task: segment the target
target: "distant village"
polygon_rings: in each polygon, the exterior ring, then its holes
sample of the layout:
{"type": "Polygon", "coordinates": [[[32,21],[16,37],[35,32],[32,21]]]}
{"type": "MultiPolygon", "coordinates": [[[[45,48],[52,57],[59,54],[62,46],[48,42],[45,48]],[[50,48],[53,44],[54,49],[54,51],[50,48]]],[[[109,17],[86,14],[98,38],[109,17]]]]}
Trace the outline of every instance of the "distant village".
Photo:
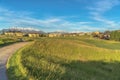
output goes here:
{"type": "Polygon", "coordinates": [[[5,29],[1,30],[0,34],[1,32],[1,35],[11,36],[24,37],[72,37],[79,36],[88,35],[92,36],[96,38],[105,39],[109,40],[110,36],[110,32],[109,31],[103,32],[96,31],[94,32],[83,32],[75,33],[61,32],[52,32],[46,33],[42,31],[32,29],[18,28],[8,28],[10,29],[5,29]]]}
{"type": "Polygon", "coordinates": [[[39,37],[43,35],[44,34],[46,34],[42,31],[34,30],[35,29],[23,28],[19,28],[15,27],[13,28],[5,29],[1,30],[0,34],[1,32],[1,35],[11,36],[22,37],[39,37]]]}

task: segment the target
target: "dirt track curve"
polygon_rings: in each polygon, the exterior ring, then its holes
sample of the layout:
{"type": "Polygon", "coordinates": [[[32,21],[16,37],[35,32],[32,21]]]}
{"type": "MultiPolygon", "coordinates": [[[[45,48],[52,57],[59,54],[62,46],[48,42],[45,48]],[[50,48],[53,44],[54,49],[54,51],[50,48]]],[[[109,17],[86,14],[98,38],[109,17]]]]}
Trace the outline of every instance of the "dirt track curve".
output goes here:
{"type": "Polygon", "coordinates": [[[9,57],[19,49],[29,43],[27,42],[19,42],[21,43],[16,43],[11,45],[0,48],[0,80],[9,80],[7,79],[6,70],[6,64],[9,57]]]}

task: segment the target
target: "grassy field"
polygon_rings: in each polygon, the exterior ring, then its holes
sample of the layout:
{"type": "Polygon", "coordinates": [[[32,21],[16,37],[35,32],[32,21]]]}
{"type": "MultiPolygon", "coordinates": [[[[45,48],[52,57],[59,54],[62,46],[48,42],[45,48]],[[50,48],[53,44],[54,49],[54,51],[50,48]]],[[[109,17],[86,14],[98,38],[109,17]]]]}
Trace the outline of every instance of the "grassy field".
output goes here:
{"type": "Polygon", "coordinates": [[[7,64],[7,71],[9,79],[10,80],[120,80],[120,42],[110,41],[101,40],[97,39],[89,38],[77,38],[73,37],[75,38],[46,38],[37,40],[21,49],[10,58],[7,64]]]}
{"type": "MultiPolygon", "coordinates": [[[[6,46],[17,42],[21,42],[20,38],[21,39],[24,41],[33,41],[34,39],[34,38],[26,37],[22,37],[10,36],[0,35],[0,47],[6,46]]],[[[35,39],[36,39],[37,38],[35,38],[35,39]]]]}
{"type": "Polygon", "coordinates": [[[16,37],[11,37],[0,35],[0,47],[6,46],[7,45],[12,44],[16,42],[18,42],[16,37]]]}

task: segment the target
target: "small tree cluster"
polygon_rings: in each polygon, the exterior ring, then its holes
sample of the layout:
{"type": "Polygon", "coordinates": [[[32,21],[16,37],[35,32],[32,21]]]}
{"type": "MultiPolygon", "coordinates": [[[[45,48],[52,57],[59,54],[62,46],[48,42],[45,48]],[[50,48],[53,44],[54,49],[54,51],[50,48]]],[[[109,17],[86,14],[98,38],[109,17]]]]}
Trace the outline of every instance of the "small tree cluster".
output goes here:
{"type": "Polygon", "coordinates": [[[120,41],[120,31],[112,31],[110,34],[110,39],[113,40],[120,41]]]}

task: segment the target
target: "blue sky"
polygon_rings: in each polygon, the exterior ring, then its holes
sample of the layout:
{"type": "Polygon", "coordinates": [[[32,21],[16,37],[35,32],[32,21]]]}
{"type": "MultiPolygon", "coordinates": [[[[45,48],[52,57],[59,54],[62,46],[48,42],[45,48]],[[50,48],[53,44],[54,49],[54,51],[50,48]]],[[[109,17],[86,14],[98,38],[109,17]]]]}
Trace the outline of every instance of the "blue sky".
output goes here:
{"type": "Polygon", "coordinates": [[[120,0],[0,0],[0,29],[14,27],[12,26],[19,27],[33,28],[37,29],[42,30],[46,32],[54,31],[58,31],[77,32],[81,32],[86,31],[84,32],[95,31],[100,31],[111,30],[120,29],[120,0]]]}

